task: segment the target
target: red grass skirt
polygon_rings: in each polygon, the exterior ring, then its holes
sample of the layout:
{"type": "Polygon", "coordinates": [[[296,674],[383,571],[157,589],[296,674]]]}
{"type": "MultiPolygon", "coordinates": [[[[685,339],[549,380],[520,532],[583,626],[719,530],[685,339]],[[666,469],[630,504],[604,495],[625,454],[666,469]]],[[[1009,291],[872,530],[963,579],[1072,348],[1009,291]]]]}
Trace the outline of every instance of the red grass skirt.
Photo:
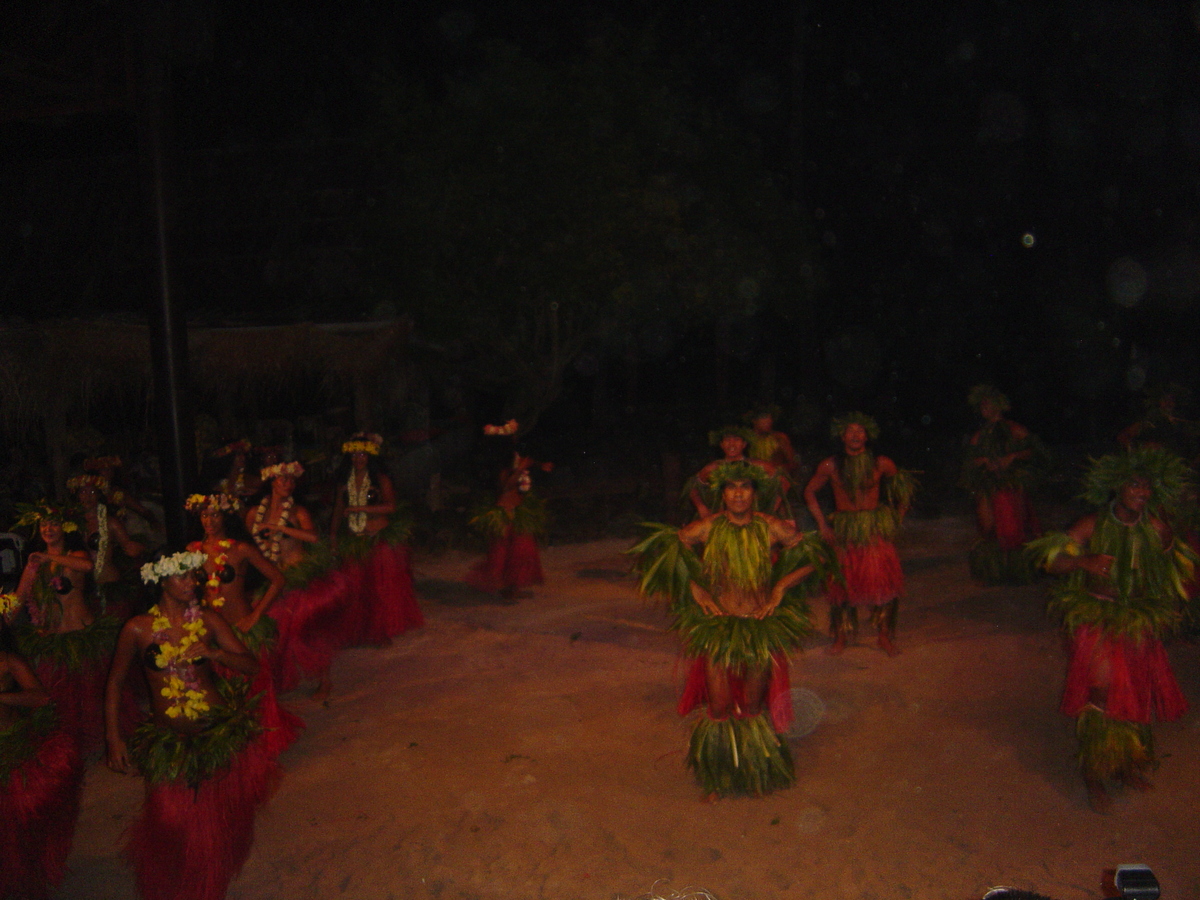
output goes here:
{"type": "MultiPolygon", "coordinates": [[[[42,660],[35,668],[35,673],[52,700],[62,729],[80,742],[82,752],[86,755],[99,751],[105,746],[104,711],[104,695],[110,657],[104,657],[86,661],[78,672],[73,672],[48,660],[42,660]]],[[[131,726],[140,718],[130,694],[125,693],[122,714],[123,723],[131,726]]]]}
{"type": "Polygon", "coordinates": [[[899,559],[894,544],[877,535],[870,543],[862,546],[837,546],[836,551],[838,562],[845,581],[844,587],[831,579],[826,586],[826,594],[831,605],[850,604],[856,606],[876,606],[889,602],[903,593],[904,579],[899,559]]]}
{"type": "Polygon", "coordinates": [[[271,609],[279,628],[279,640],[273,662],[275,683],[281,692],[295,690],[302,678],[318,678],[327,673],[336,654],[346,647],[352,645],[363,630],[359,595],[362,579],[362,567],[356,564],[329,572],[303,588],[289,591],[271,609]]]}
{"type": "Polygon", "coordinates": [[[184,783],[170,782],[147,786],[143,805],[137,820],[129,827],[124,855],[135,870],[139,893],[143,900],[221,900],[248,857],[253,842],[255,818],[258,809],[270,798],[281,776],[281,770],[270,748],[266,731],[245,747],[227,770],[193,788],[184,783]]]}
{"type": "Polygon", "coordinates": [[[424,619],[416,600],[409,549],[405,544],[392,544],[380,539],[372,550],[365,563],[365,573],[362,595],[364,599],[364,618],[361,642],[368,644],[384,644],[400,633],[423,626],[424,619]]]}
{"type": "MultiPolygon", "coordinates": [[[[785,733],[792,727],[794,716],[790,694],[790,678],[787,657],[778,653],[773,655],[767,690],[767,700],[773,727],[777,733],[785,733]]],[[[692,661],[678,706],[678,715],[685,716],[698,706],[708,706],[710,700],[706,668],[706,658],[700,657],[692,661]]],[[[733,715],[740,718],[750,718],[759,714],[762,710],[749,711],[745,691],[745,681],[743,677],[731,670],[728,674],[732,707],[741,711],[733,715]]]]}
{"type": "Polygon", "coordinates": [[[472,567],[465,579],[469,585],[483,591],[495,592],[507,589],[517,589],[536,584],[542,584],[544,580],[537,543],[533,535],[528,533],[519,533],[510,525],[501,539],[491,542],[487,557],[472,567]]]}
{"type": "Polygon", "coordinates": [[[45,737],[34,755],[10,773],[6,783],[0,786],[0,897],[21,896],[44,898],[63,878],[77,820],[84,774],[84,764],[76,737],[60,727],[45,737]]]}
{"type": "Polygon", "coordinates": [[[1024,489],[1019,487],[999,489],[991,497],[993,513],[995,537],[1002,551],[1011,551],[1021,547],[1040,533],[1040,526],[1032,505],[1024,489]]]}
{"type": "Polygon", "coordinates": [[[1150,635],[1143,636],[1140,641],[1125,637],[1107,636],[1099,629],[1088,624],[1075,629],[1071,639],[1071,656],[1060,709],[1065,715],[1076,716],[1087,706],[1091,687],[1107,688],[1106,715],[1113,719],[1149,725],[1153,718],[1165,721],[1177,720],[1187,709],[1187,702],[1178,685],[1160,640],[1150,635]],[[1100,684],[1096,672],[1108,666],[1108,685],[1100,684]]]}

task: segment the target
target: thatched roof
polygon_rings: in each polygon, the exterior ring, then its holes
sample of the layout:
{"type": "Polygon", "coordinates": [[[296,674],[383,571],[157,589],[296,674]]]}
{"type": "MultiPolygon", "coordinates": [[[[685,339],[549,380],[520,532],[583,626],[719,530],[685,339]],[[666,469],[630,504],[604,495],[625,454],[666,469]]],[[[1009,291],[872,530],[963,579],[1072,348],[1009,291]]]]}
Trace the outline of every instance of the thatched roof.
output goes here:
{"type": "MultiPolygon", "coordinates": [[[[11,432],[23,432],[50,416],[85,414],[91,403],[128,394],[144,398],[152,389],[150,333],[144,322],[100,320],[64,320],[47,322],[0,324],[0,422],[11,432]]],[[[352,390],[403,360],[411,331],[408,321],[399,322],[206,328],[188,329],[190,381],[198,397],[221,391],[235,401],[252,395],[261,399],[285,392],[298,381],[311,384],[314,377],[330,392],[352,390]]]]}

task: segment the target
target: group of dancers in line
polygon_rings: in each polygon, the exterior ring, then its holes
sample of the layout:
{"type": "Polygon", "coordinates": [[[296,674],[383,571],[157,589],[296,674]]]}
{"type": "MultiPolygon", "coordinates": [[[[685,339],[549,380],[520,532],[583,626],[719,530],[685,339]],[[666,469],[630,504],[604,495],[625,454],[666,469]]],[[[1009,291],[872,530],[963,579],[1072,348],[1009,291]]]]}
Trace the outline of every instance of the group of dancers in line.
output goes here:
{"type": "Polygon", "coordinates": [[[142,774],[146,787],[142,809],[124,836],[124,856],[134,869],[139,893],[148,900],[219,900],[250,854],[256,814],[280,779],[279,754],[296,739],[303,722],[279,703],[278,694],[315,679],[317,701],[328,695],[330,663],[343,647],[386,644],[395,636],[424,622],[414,594],[405,518],[399,514],[392,482],[379,466],[380,436],[359,432],[342,444],[343,465],[326,540],[293,494],[305,468],[297,461],[274,460],[250,475],[245,441],[224,448],[232,467],[215,492],[187,497],[186,508],[199,519],[201,538],[179,552],[147,558],[147,542],[126,526],[124,512],[141,504],[112,488],[116,458],[95,460],[68,483],[77,503],[22,505],[18,525],[35,529],[17,591],[0,597],[0,897],[46,897],[64,875],[88,760],[100,751],[115,771],[142,774]],[[258,590],[247,582],[251,569],[260,577],[258,590]]]}
{"type": "MultiPolygon", "coordinates": [[[[345,646],[379,644],[424,622],[413,591],[407,532],[391,481],[378,465],[382,439],[362,432],[347,439],[327,541],[294,495],[303,465],[275,458],[252,474],[245,441],[226,447],[231,468],[214,493],[188,497],[203,536],[182,551],[137,564],[148,548],[125,524],[124,510],[147,511],[113,484],[115,458],[96,459],[68,484],[78,504],[25,506],[18,524],[37,530],[17,592],[0,597],[0,896],[45,896],[64,874],[88,756],[103,749],[111,768],[146,778],[146,802],[126,837],[126,853],[146,900],[219,900],[249,854],[256,812],[279,779],[278,758],[302,725],[276,698],[311,678],[326,697],[331,660],[345,646]],[[264,586],[255,592],[246,581],[252,568],[264,586]],[[242,526],[252,540],[232,536],[242,526]]],[[[837,452],[821,461],[807,480],[772,408],[709,436],[723,455],[700,471],[686,490],[698,518],[681,528],[657,526],[633,549],[641,592],[666,597],[691,664],[678,711],[699,710],[687,758],[706,795],[763,794],[793,784],[795,776],[785,735],[791,726],[788,656],[814,633],[808,600],[821,595],[829,602],[830,653],[841,653],[856,640],[860,610],[871,618],[880,650],[895,656],[897,611],[905,582],[894,540],[915,495],[914,477],[871,448],[880,431],[870,416],[852,412],[831,423],[837,452]],[[791,498],[801,497],[817,528],[797,530],[791,498]]],[[[1122,434],[1123,450],[1093,461],[1083,495],[1098,509],[1063,533],[1041,535],[1028,494],[1045,453],[1031,432],[1004,416],[1010,404],[997,389],[980,385],[969,396],[983,423],[969,441],[962,482],[974,493],[981,539],[971,552],[972,573],[991,583],[1027,582],[1038,568],[1064,577],[1053,590],[1052,608],[1063,620],[1072,648],[1061,710],[1076,718],[1081,772],[1094,808],[1108,809],[1112,784],[1144,789],[1155,762],[1150,724],[1182,715],[1186,707],[1161,643],[1185,625],[1195,631],[1197,503],[1189,464],[1170,446],[1182,420],[1161,409],[1122,434]]],[[[546,516],[531,487],[533,471],[550,467],[517,450],[500,476],[497,502],[471,520],[489,539],[489,554],[467,574],[471,585],[509,597],[543,580],[537,544],[546,516]]],[[[519,426],[511,421],[484,433],[515,438],[519,426]]]]}
{"type": "MultiPolygon", "coordinates": [[[[762,795],[794,784],[795,775],[786,736],[792,724],[787,657],[815,632],[808,600],[821,595],[829,603],[830,653],[841,653],[855,640],[860,610],[874,622],[877,646],[889,656],[897,655],[896,617],[905,582],[894,540],[914,497],[915,478],[871,449],[880,432],[873,418],[857,412],[833,420],[830,432],[838,451],[820,462],[801,490],[796,478],[800,466],[785,435],[773,430],[774,410],[761,409],[747,415],[750,427],[724,427],[709,437],[723,456],[699,471],[687,489],[699,518],[681,528],[652,524],[646,537],[631,549],[642,594],[665,598],[691,664],[679,704],[681,716],[698,709],[686,759],[706,796],[762,795]],[[815,531],[798,531],[788,499],[798,493],[816,525],[815,531]],[[832,511],[821,505],[825,488],[832,493],[832,511]]],[[[975,498],[979,538],[970,551],[971,574],[989,584],[1028,584],[1041,570],[1061,577],[1051,590],[1050,610],[1063,624],[1070,656],[1060,711],[1076,719],[1077,760],[1092,808],[1104,813],[1111,807],[1113,786],[1145,790],[1156,764],[1150,725],[1179,718],[1188,708],[1162,645],[1170,636],[1197,632],[1200,586],[1194,570],[1200,538],[1200,513],[1193,470],[1196,429],[1176,415],[1174,398],[1156,404],[1145,419],[1120,434],[1121,450],[1091,461],[1081,497],[1097,509],[1063,532],[1042,534],[1029,493],[1046,468],[1047,452],[1030,431],[1005,416],[1011,404],[997,388],[980,384],[968,396],[983,423],[967,442],[961,482],[975,498]]]]}

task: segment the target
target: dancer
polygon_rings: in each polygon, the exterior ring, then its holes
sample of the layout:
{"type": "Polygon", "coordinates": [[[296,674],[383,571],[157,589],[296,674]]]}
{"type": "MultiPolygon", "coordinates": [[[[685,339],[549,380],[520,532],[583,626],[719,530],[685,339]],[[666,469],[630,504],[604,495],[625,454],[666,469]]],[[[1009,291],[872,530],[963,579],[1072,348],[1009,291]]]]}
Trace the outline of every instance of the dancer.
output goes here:
{"type": "Polygon", "coordinates": [[[801,470],[800,461],[787,434],[774,428],[780,413],[779,407],[774,405],[759,405],[745,415],[745,420],[751,427],[749,438],[749,455],[751,459],[765,461],[784,474],[788,481],[785,490],[799,481],[801,470]]]}
{"type": "Polygon", "coordinates": [[[187,551],[146,564],[141,571],[146,584],[160,584],[160,601],[145,614],[131,618],[122,629],[106,692],[107,763],[119,773],[140,772],[146,781],[145,800],[137,819],[128,830],[124,854],[135,870],[139,892],[145,900],[220,900],[248,857],[253,840],[255,812],[268,800],[281,774],[258,697],[246,687],[258,670],[258,662],[221,615],[199,603],[196,573],[202,573],[207,557],[202,551],[187,551]],[[121,693],[131,669],[140,670],[148,687],[152,713],[126,743],[116,719],[121,693]],[[215,668],[219,665],[236,677],[222,677],[215,668]]]}
{"type": "Polygon", "coordinates": [[[916,490],[913,478],[886,456],[875,456],[867,444],[878,437],[879,428],[872,418],[856,411],[833,421],[830,435],[843,444],[841,453],[822,460],[804,491],[805,500],[823,539],[836,551],[842,579],[830,579],[825,588],[830,605],[830,627],[833,640],[827,652],[840,654],[857,633],[859,607],[869,608],[877,628],[877,645],[891,657],[900,652],[894,641],[899,599],[903,592],[903,574],[893,541],[916,490]],[[831,485],[835,506],[829,525],[816,494],[827,484],[831,485]]]}
{"type": "Polygon", "coordinates": [[[961,483],[975,497],[977,522],[980,538],[971,549],[969,559],[972,576],[988,584],[1027,583],[1033,579],[1035,568],[1023,546],[1041,532],[1028,492],[1035,480],[1046,455],[1040,441],[1023,426],[1004,417],[1011,406],[1006,396],[994,387],[981,384],[973,388],[967,399],[983,420],[983,425],[970,439],[962,470],[961,483]]]}
{"type": "Polygon", "coordinates": [[[544,471],[551,471],[551,463],[537,463],[519,450],[514,450],[511,464],[501,472],[499,479],[499,495],[495,505],[476,514],[469,522],[488,539],[488,556],[471,568],[466,577],[467,583],[481,591],[499,592],[504,599],[514,602],[521,590],[529,586],[543,583],[544,579],[537,542],[537,538],[545,533],[546,517],[544,504],[532,491],[531,469],[536,465],[544,471]]]}
{"type": "Polygon", "coordinates": [[[275,463],[262,469],[260,473],[261,483],[269,486],[268,492],[258,504],[247,511],[245,519],[246,528],[265,557],[274,565],[285,570],[300,563],[304,558],[307,547],[317,543],[319,538],[311,516],[306,508],[295,503],[294,494],[298,479],[304,474],[304,466],[296,461],[275,463]]]}
{"type": "Polygon", "coordinates": [[[238,638],[258,659],[259,670],[250,690],[260,696],[260,715],[268,730],[268,741],[272,750],[281,750],[292,743],[304,725],[301,720],[278,703],[273,674],[279,669],[275,659],[278,648],[278,626],[268,611],[285,586],[284,576],[254,544],[228,537],[227,529],[237,520],[233,518],[241,507],[236,497],[225,494],[202,495],[196,494],[187,499],[185,508],[199,516],[205,538],[188,544],[188,552],[202,552],[205,556],[203,567],[205,577],[201,600],[205,607],[216,612],[233,628],[238,638]],[[265,590],[255,599],[246,588],[246,578],[249,568],[253,568],[268,581],[265,590]]]}
{"type": "Polygon", "coordinates": [[[270,486],[268,494],[246,516],[246,525],[264,556],[282,570],[288,588],[271,609],[279,630],[278,647],[273,659],[275,683],[281,692],[295,689],[303,676],[320,680],[312,699],[321,703],[330,693],[329,669],[335,654],[356,639],[362,626],[354,614],[353,580],[337,567],[337,561],[327,544],[320,543],[311,515],[305,507],[294,502],[294,490],[305,469],[301,463],[295,461],[275,463],[261,470],[262,481],[270,486]]]}
{"type": "Polygon", "coordinates": [[[783,483],[776,475],[776,469],[771,463],[760,459],[751,460],[746,456],[751,437],[749,430],[738,426],[728,426],[709,433],[709,444],[720,448],[723,458],[707,464],[690,480],[685,488],[698,516],[702,518],[713,514],[719,507],[721,494],[720,487],[711,481],[712,474],[723,464],[742,461],[759,467],[766,477],[762,479],[761,489],[755,492],[756,511],[778,514],[783,494],[783,483]]]}
{"type": "Polygon", "coordinates": [[[203,600],[205,605],[219,612],[226,622],[238,630],[240,640],[255,652],[275,639],[274,622],[265,615],[285,584],[283,573],[254,545],[228,536],[226,516],[234,516],[240,508],[240,502],[232,495],[219,493],[210,495],[192,494],[186,501],[186,509],[198,516],[204,535],[203,539],[189,544],[188,551],[203,551],[206,556],[204,567],[207,575],[203,600]],[[266,589],[257,600],[252,600],[246,589],[246,571],[252,565],[268,582],[266,589]]]}
{"type": "Polygon", "coordinates": [[[1188,709],[1162,646],[1162,638],[1178,624],[1185,583],[1196,559],[1185,543],[1175,541],[1162,517],[1178,502],[1187,482],[1188,471],[1180,457],[1160,448],[1142,448],[1096,459],[1085,477],[1084,499],[1099,509],[1076,522],[1066,533],[1049,534],[1030,545],[1050,573],[1067,576],[1054,589],[1050,609],[1061,617],[1070,638],[1070,660],[1060,710],[1076,719],[1077,757],[1092,808],[1103,813],[1111,807],[1110,782],[1140,790],[1149,789],[1148,773],[1157,766],[1150,727],[1155,718],[1172,722],[1188,709]]]}
{"type": "Polygon", "coordinates": [[[37,532],[16,592],[28,612],[30,623],[14,627],[19,654],[31,665],[53,701],[63,727],[79,741],[85,753],[101,748],[103,739],[103,684],[120,625],[111,615],[96,616],[87,603],[85,588],[93,567],[74,517],[76,510],[43,502],[29,505],[19,504],[17,526],[36,525],[37,532]]]}
{"type": "Polygon", "coordinates": [[[63,878],[75,828],[83,781],[84,765],[78,740],[60,727],[49,696],[26,661],[16,652],[14,640],[3,618],[20,603],[15,594],[0,595],[0,897],[47,897],[63,878]]]}
{"type": "Polygon", "coordinates": [[[117,515],[124,519],[129,511],[142,518],[149,527],[156,528],[161,524],[154,512],[144,506],[129,488],[121,483],[119,472],[123,465],[122,459],[117,454],[87,458],[82,465],[85,473],[93,474],[103,478],[106,484],[105,495],[106,502],[117,515]]]}
{"type": "Polygon", "coordinates": [[[101,611],[106,612],[111,609],[116,617],[123,620],[133,613],[139,592],[133,577],[146,550],[145,545],[131,537],[120,517],[112,513],[104,498],[110,486],[103,476],[95,474],[84,474],[68,479],[67,488],[74,493],[80,505],[85,536],[85,546],[93,563],[92,576],[100,602],[101,611]]]}
{"type": "Polygon", "coordinates": [[[746,462],[722,463],[711,476],[721,489],[722,511],[693,522],[677,532],[669,526],[652,526],[654,532],[628,552],[638,557],[639,588],[645,596],[666,595],[687,655],[694,658],[679,707],[681,716],[700,706],[704,711],[693,730],[687,762],[707,796],[746,794],[758,796],[791,786],[796,776],[784,733],[792,726],[787,657],[811,631],[808,608],[801,585],[821,567],[822,572],[832,569],[832,560],[818,541],[806,538],[786,521],[754,510],[754,493],[764,478],[761,468],[746,462]]]}
{"type": "Polygon", "coordinates": [[[339,475],[339,485],[331,523],[331,542],[346,561],[343,566],[348,575],[359,582],[360,632],[355,642],[385,646],[399,633],[423,626],[424,620],[415,596],[409,550],[407,544],[411,525],[399,512],[393,484],[379,462],[383,440],[379,434],[360,432],[351,436],[341,447],[345,460],[339,475]]]}

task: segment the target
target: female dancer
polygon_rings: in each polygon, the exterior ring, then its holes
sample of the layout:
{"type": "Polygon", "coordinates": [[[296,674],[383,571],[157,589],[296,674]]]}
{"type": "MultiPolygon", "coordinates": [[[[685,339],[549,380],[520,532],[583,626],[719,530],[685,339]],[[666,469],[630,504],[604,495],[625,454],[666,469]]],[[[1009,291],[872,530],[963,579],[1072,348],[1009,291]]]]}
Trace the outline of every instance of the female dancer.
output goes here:
{"type": "Polygon", "coordinates": [[[198,513],[205,537],[188,545],[188,551],[205,554],[202,602],[206,607],[215,611],[234,629],[240,642],[257,655],[261,668],[251,688],[254,693],[261,694],[260,709],[264,724],[268,727],[271,746],[281,750],[292,742],[303,725],[300,719],[281,707],[276,698],[272,675],[278,632],[275,621],[266,613],[285,585],[284,575],[254,545],[228,536],[226,516],[235,514],[240,507],[237,498],[224,494],[190,496],[186,502],[187,510],[198,513]],[[246,588],[246,574],[251,566],[269,582],[258,600],[253,600],[246,588]]]}
{"type": "Polygon", "coordinates": [[[246,513],[246,524],[263,555],[282,569],[288,589],[272,609],[280,631],[274,674],[277,687],[283,692],[296,688],[303,676],[320,679],[312,699],[321,703],[330,693],[329,669],[335,654],[360,636],[361,618],[354,615],[354,581],[337,567],[328,546],[320,543],[309,511],[294,501],[297,480],[305,473],[301,462],[276,463],[261,470],[262,481],[270,485],[268,493],[257,506],[246,513]]]}
{"type": "Polygon", "coordinates": [[[220,900],[250,854],[256,811],[270,796],[281,774],[260,699],[246,685],[258,670],[258,662],[221,615],[199,603],[196,573],[202,573],[207,557],[203,551],[187,551],[144,565],[141,573],[146,584],[161,584],[161,599],[145,614],[132,617],[122,629],[106,692],[108,766],[119,773],[141,772],[146,781],[146,795],[140,814],[129,830],[125,856],[135,869],[140,895],[147,900],[220,900]],[[126,743],[116,720],[121,692],[131,669],[140,670],[149,690],[151,714],[126,743]],[[222,677],[216,666],[233,676],[222,677]]]}
{"type": "Polygon", "coordinates": [[[363,560],[361,602],[362,628],[357,642],[380,645],[387,645],[396,634],[425,624],[413,590],[410,556],[406,543],[409,530],[408,523],[397,515],[397,504],[392,482],[377,461],[382,447],[382,438],[376,434],[361,432],[353,435],[341,447],[347,462],[342,467],[331,525],[331,538],[340,553],[349,558],[347,568],[353,568],[355,558],[363,560]]]}
{"type": "Polygon", "coordinates": [[[124,578],[122,568],[114,557],[114,552],[118,547],[130,563],[137,565],[146,548],[143,544],[131,538],[119,516],[113,515],[102,498],[110,486],[101,475],[79,475],[68,480],[67,486],[78,498],[82,511],[86,547],[93,564],[92,575],[103,612],[112,607],[115,615],[123,619],[132,614],[138,593],[136,583],[124,578]]]}
{"type": "Polygon", "coordinates": [[[44,503],[19,506],[18,525],[36,524],[37,534],[16,592],[29,614],[30,624],[16,627],[17,646],[22,656],[31,664],[56,706],[60,720],[67,731],[82,741],[84,752],[99,748],[103,738],[102,704],[104,680],[120,623],[111,616],[96,616],[85,600],[85,583],[94,568],[76,523],[63,508],[44,503]]]}
{"type": "MultiPolygon", "coordinates": [[[[470,522],[489,540],[488,556],[471,568],[466,577],[467,583],[480,590],[499,593],[507,600],[515,600],[520,590],[526,586],[543,583],[543,575],[536,538],[545,532],[546,515],[542,502],[532,491],[531,468],[536,464],[531,457],[514,450],[511,465],[502,471],[499,478],[499,496],[495,505],[477,514],[470,522]]],[[[550,472],[551,463],[542,463],[541,468],[550,472]]]]}

